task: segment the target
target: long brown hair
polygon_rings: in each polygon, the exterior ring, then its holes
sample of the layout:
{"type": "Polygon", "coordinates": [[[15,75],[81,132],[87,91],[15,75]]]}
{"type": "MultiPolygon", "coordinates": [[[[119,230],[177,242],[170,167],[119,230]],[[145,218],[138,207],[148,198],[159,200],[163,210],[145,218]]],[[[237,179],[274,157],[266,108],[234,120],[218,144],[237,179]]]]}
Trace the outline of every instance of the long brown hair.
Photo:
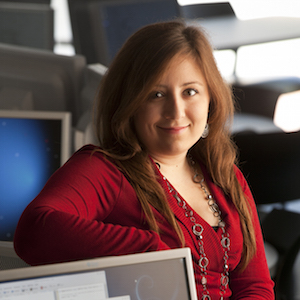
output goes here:
{"type": "Polygon", "coordinates": [[[223,189],[226,195],[230,196],[240,215],[244,239],[244,244],[242,262],[242,269],[244,269],[256,251],[255,235],[252,221],[251,210],[235,175],[234,166],[236,162],[236,148],[230,137],[230,124],[234,111],[234,103],[231,90],[221,77],[214,59],[213,50],[203,30],[191,26],[187,26],[181,21],[170,21],[146,26],[130,37],[121,49],[110,66],[100,85],[98,96],[96,128],[99,141],[104,153],[112,159],[123,171],[134,188],[144,210],[150,229],[159,232],[159,227],[154,217],[151,206],[159,210],[174,228],[180,240],[184,245],[183,235],[167,202],[162,188],[158,183],[150,160],[147,154],[143,149],[135,133],[133,118],[138,109],[144,102],[154,84],[170,61],[175,55],[180,54],[195,57],[206,79],[210,96],[209,119],[210,135],[205,139],[201,139],[189,150],[193,157],[205,164],[215,183],[223,189]]]}

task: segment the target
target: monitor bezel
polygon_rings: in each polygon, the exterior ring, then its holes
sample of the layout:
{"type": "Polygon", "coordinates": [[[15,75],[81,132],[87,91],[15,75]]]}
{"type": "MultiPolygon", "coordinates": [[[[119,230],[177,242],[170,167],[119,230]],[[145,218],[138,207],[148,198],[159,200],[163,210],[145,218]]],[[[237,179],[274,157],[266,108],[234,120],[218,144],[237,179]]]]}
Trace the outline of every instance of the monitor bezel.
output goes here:
{"type": "Polygon", "coordinates": [[[176,249],[166,250],[116,256],[111,256],[77,261],[46,265],[0,271],[0,282],[10,282],[16,280],[24,280],[57,275],[70,273],[96,271],[111,267],[131,265],[148,262],[156,262],[183,258],[184,259],[187,278],[187,285],[189,289],[190,300],[197,300],[197,296],[196,289],[191,252],[190,248],[178,248],[176,249]]]}
{"type": "Polygon", "coordinates": [[[62,124],[61,133],[61,144],[60,151],[61,155],[60,160],[60,167],[70,158],[72,146],[72,116],[71,112],[47,111],[37,111],[15,110],[0,110],[0,118],[30,119],[53,120],[61,120],[62,124]]]}

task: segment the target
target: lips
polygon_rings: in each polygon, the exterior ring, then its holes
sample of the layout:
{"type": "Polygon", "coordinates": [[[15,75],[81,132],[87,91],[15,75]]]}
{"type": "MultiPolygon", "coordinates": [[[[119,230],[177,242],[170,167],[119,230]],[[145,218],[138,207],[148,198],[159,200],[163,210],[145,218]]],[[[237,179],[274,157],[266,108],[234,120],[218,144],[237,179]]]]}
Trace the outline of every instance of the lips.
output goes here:
{"type": "Polygon", "coordinates": [[[187,129],[189,126],[190,125],[185,125],[183,126],[170,126],[166,127],[162,126],[157,126],[158,128],[167,133],[171,133],[176,134],[180,133],[187,129]]]}

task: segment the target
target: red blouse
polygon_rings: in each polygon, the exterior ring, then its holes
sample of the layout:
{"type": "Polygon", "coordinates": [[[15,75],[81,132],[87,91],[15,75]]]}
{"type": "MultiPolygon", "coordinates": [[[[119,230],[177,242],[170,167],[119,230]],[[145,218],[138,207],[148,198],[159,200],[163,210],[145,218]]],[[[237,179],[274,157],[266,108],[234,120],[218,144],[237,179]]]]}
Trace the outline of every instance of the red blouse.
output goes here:
{"type": "MultiPolygon", "coordinates": [[[[87,145],[72,156],[70,160],[51,177],[41,192],[24,211],[19,222],[15,235],[15,249],[18,255],[28,263],[34,265],[99,257],[167,249],[180,247],[180,242],[174,230],[158,211],[153,208],[156,218],[161,220],[160,227],[162,232],[160,236],[149,229],[135,191],[120,170],[98,152],[92,153],[96,146],[87,145]]],[[[248,186],[241,172],[236,168],[237,177],[245,193],[248,197],[253,211],[257,242],[257,253],[243,273],[238,271],[243,245],[243,238],[238,214],[232,202],[224,196],[222,190],[212,183],[208,174],[204,172],[205,179],[214,198],[217,202],[222,212],[222,217],[226,224],[226,230],[230,236],[231,242],[228,261],[230,269],[230,283],[223,299],[274,299],[273,284],[267,266],[261,230],[254,201],[248,186]]],[[[220,285],[220,274],[223,270],[223,259],[224,253],[220,243],[221,237],[221,229],[215,230],[198,215],[194,213],[197,223],[201,223],[204,229],[203,240],[206,255],[209,259],[208,272],[208,288],[212,299],[219,299],[220,285]]],[[[192,223],[184,214],[184,210],[179,207],[158,170],[160,176],[159,181],[166,193],[168,201],[184,234],[186,246],[191,248],[193,258],[196,283],[198,294],[201,295],[202,287],[200,280],[200,269],[197,263],[200,257],[196,238],[191,231],[192,223]]]]}

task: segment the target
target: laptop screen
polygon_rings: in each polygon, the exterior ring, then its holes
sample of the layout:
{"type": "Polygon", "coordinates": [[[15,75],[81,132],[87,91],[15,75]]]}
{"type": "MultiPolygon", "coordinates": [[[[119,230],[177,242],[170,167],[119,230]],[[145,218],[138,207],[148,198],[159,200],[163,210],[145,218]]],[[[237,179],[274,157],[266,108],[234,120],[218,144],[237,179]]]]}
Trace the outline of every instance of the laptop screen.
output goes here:
{"type": "Polygon", "coordinates": [[[56,299],[81,300],[99,300],[103,299],[118,300],[148,300],[152,299],[171,300],[197,300],[190,249],[186,248],[178,249],[130,255],[111,257],[75,262],[52,265],[10,270],[0,272],[0,298],[12,300],[35,299],[52,300],[56,299]]]}
{"type": "Polygon", "coordinates": [[[66,161],[70,154],[71,115],[67,112],[14,111],[0,110],[0,201],[0,240],[5,241],[12,241],[16,225],[22,212],[25,208],[37,195],[41,190],[53,172],[57,169],[66,161]]]}

